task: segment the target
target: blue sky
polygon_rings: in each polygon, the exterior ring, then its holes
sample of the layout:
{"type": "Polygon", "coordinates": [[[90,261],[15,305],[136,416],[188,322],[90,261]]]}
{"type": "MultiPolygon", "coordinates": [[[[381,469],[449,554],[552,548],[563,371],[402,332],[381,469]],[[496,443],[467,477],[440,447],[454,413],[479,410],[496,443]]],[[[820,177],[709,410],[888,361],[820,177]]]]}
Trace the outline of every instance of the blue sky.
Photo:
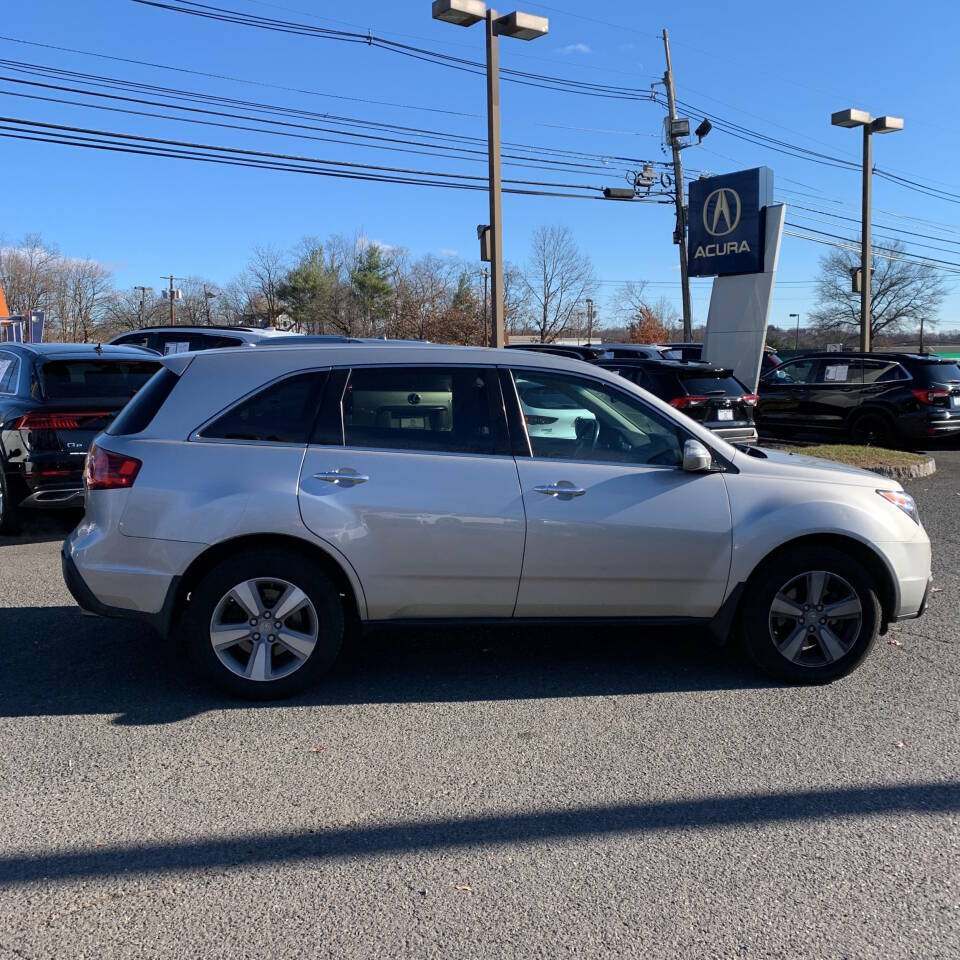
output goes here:
{"type": "MultiPolygon", "coordinates": [[[[945,109],[944,95],[959,88],[955,46],[960,10],[953,2],[874,3],[865,17],[859,3],[693,3],[662,6],[605,0],[589,5],[560,0],[553,4],[525,3],[523,9],[550,17],[550,35],[535,42],[501,41],[502,66],[647,91],[664,70],[661,27],[670,31],[679,97],[728,120],[814,151],[859,161],[859,133],[830,127],[830,112],[850,106],[905,117],[905,131],[874,140],[877,166],[960,194],[960,176],[952,164],[960,149],[960,130],[945,109]]],[[[382,243],[421,253],[476,255],[475,224],[488,220],[484,193],[330,179],[6,140],[3,164],[6,184],[0,233],[8,242],[35,231],[70,255],[93,257],[114,267],[119,285],[161,285],[161,274],[203,275],[223,284],[240,271],[255,243],[290,248],[303,236],[358,231],[382,243]]],[[[196,76],[0,40],[4,59],[439,131],[485,136],[485,91],[481,78],[368,46],[279,34],[176,14],[124,0],[34,0],[5,9],[2,36],[223,75],[251,82],[196,76]]],[[[505,255],[519,264],[526,259],[531,231],[540,224],[567,224],[593,260],[601,282],[600,309],[619,281],[640,280],[680,304],[672,207],[509,195],[504,201],[505,255]]],[[[666,161],[661,138],[663,109],[650,101],[601,99],[503,82],[503,139],[605,156],[666,161]]],[[[206,127],[2,95],[3,116],[364,163],[484,174],[485,164],[206,127]]],[[[787,218],[823,231],[856,237],[859,224],[796,209],[796,205],[858,219],[859,174],[782,155],[715,130],[700,147],[684,151],[685,166],[715,173],[768,163],[775,171],[777,198],[792,205],[787,218]]],[[[431,21],[429,0],[337,4],[302,0],[211,0],[234,10],[350,31],[368,30],[389,39],[478,61],[483,55],[483,32],[431,21]]],[[[930,236],[902,238],[918,253],[960,263],[960,205],[874,178],[875,233],[893,235],[880,224],[930,236]]],[[[827,247],[786,236],[771,322],[788,325],[787,315],[812,309],[817,260],[827,247]]],[[[599,172],[552,174],[553,180],[622,186],[625,164],[610,159],[599,172]]],[[[960,326],[960,273],[955,273],[942,315],[943,327],[960,326]]],[[[694,281],[694,319],[705,320],[710,281],[694,281]]],[[[543,171],[505,168],[505,176],[550,180],[543,171]]],[[[29,89],[3,81],[2,91],[29,89]]]]}

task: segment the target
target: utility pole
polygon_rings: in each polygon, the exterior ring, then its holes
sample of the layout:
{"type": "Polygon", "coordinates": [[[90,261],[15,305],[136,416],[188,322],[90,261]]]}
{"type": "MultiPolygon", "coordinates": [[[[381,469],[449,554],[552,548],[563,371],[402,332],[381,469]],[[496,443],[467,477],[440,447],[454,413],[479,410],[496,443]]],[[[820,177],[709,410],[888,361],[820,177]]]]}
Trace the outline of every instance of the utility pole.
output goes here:
{"type": "Polygon", "coordinates": [[[175,317],[175,303],[176,291],[174,287],[174,283],[175,279],[174,275],[165,276],[164,274],[163,279],[169,280],[169,291],[167,295],[169,299],[169,325],[173,326],[176,322],[175,317]]]}
{"type": "Polygon", "coordinates": [[[685,342],[692,342],[692,321],[687,257],[685,193],[680,146],[672,131],[672,125],[677,119],[674,84],[668,30],[663,28],[663,38],[666,60],[666,71],[664,75],[664,82],[667,94],[670,125],[669,136],[673,157],[676,212],[676,225],[675,242],[679,246],[682,289],[683,323],[683,338],[685,342]]]}
{"type": "Polygon", "coordinates": [[[140,293],[140,297],[138,307],[138,328],[142,328],[144,324],[145,298],[146,293],[150,288],[143,286],[136,286],[134,289],[140,293]]]}
{"type": "Polygon", "coordinates": [[[920,319],[919,342],[919,351],[922,355],[924,351],[923,335],[924,327],[924,319],[922,316],[920,319]]]}
{"type": "Polygon", "coordinates": [[[488,287],[489,271],[485,267],[482,272],[483,280],[483,346],[489,347],[488,328],[488,287]]]}
{"type": "Polygon", "coordinates": [[[592,337],[594,314],[594,302],[592,298],[586,298],[587,312],[587,344],[589,345],[592,341],[592,337]]]}

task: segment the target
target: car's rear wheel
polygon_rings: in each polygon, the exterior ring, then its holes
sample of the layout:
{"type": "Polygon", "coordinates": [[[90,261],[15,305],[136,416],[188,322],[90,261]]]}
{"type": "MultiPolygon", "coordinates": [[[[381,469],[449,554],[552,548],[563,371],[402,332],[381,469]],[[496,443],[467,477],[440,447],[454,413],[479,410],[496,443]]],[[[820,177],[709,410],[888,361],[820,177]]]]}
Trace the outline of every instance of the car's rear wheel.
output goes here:
{"type": "Polygon", "coordinates": [[[218,565],[194,589],[182,624],[193,660],[210,679],[233,694],[250,699],[264,700],[289,696],[312,684],[333,665],[343,642],[344,618],[339,592],[322,568],[295,553],[278,550],[241,554],[218,565]]]}
{"type": "Polygon", "coordinates": [[[18,533],[20,529],[20,512],[11,489],[11,485],[3,468],[4,463],[0,462],[0,534],[11,535],[18,533]]]}
{"type": "Polygon", "coordinates": [[[742,635],[746,651],[755,664],[772,677],[798,683],[826,683],[846,675],[856,669],[874,645],[881,623],[881,609],[874,578],[855,558],[839,550],[825,545],[803,547],[776,557],[759,570],[748,586],[741,617],[742,635]]]}
{"type": "Polygon", "coordinates": [[[849,431],[850,437],[853,442],[858,444],[881,447],[890,447],[896,439],[896,428],[890,419],[880,412],[867,412],[856,416],[850,422],[849,431]]]}

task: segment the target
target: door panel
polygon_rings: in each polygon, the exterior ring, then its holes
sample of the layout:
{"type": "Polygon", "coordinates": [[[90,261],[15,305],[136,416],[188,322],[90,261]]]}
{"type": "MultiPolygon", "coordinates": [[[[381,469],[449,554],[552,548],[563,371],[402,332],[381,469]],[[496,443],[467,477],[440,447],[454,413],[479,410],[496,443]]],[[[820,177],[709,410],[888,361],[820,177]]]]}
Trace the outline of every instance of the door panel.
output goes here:
{"type": "Polygon", "coordinates": [[[513,613],[522,564],[524,537],[524,515],[515,463],[512,458],[316,446],[308,447],[300,478],[299,497],[303,521],[314,534],[335,545],[353,565],[364,589],[370,619],[425,617],[509,617],[513,613]],[[363,481],[320,479],[315,475],[352,472],[368,479],[363,481]]]}
{"type": "Polygon", "coordinates": [[[515,381],[527,391],[543,388],[582,410],[574,440],[546,439],[529,432],[532,456],[516,458],[527,518],[527,536],[516,616],[666,616],[709,617],[719,609],[725,591],[731,556],[731,517],[723,476],[719,473],[689,474],[680,469],[685,432],[676,421],[651,407],[640,395],[624,387],[577,374],[544,371],[514,370],[515,381]]]}
{"type": "Polygon", "coordinates": [[[731,556],[731,516],[722,474],[694,474],[668,467],[530,460],[517,460],[527,517],[527,540],[516,612],[516,616],[671,616],[710,617],[718,611],[725,593],[731,556]],[[585,492],[581,495],[549,495],[536,492],[537,487],[564,481],[585,492]]]}

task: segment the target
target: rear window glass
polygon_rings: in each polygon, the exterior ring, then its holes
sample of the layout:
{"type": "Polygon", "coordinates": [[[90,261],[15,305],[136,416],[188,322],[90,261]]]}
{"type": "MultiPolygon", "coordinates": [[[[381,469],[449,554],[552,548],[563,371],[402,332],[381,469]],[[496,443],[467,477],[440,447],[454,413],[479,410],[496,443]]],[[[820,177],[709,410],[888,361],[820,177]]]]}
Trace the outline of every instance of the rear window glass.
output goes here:
{"type": "Polygon", "coordinates": [[[949,363],[924,364],[919,367],[919,372],[924,382],[936,382],[947,383],[960,381],[960,364],[954,362],[949,363]]]}
{"type": "Polygon", "coordinates": [[[148,361],[70,359],[72,360],[49,360],[41,367],[41,379],[46,399],[101,398],[129,398],[134,396],[159,369],[159,363],[148,361]]]}
{"type": "Polygon", "coordinates": [[[126,436],[140,433],[148,427],[164,403],[179,379],[178,375],[165,368],[160,369],[125,407],[107,429],[108,434],[116,436],[126,436]]]}
{"type": "Polygon", "coordinates": [[[691,395],[706,395],[714,393],[732,396],[741,396],[746,392],[744,387],[732,376],[722,377],[682,377],[681,381],[687,393],[691,395]]]}

